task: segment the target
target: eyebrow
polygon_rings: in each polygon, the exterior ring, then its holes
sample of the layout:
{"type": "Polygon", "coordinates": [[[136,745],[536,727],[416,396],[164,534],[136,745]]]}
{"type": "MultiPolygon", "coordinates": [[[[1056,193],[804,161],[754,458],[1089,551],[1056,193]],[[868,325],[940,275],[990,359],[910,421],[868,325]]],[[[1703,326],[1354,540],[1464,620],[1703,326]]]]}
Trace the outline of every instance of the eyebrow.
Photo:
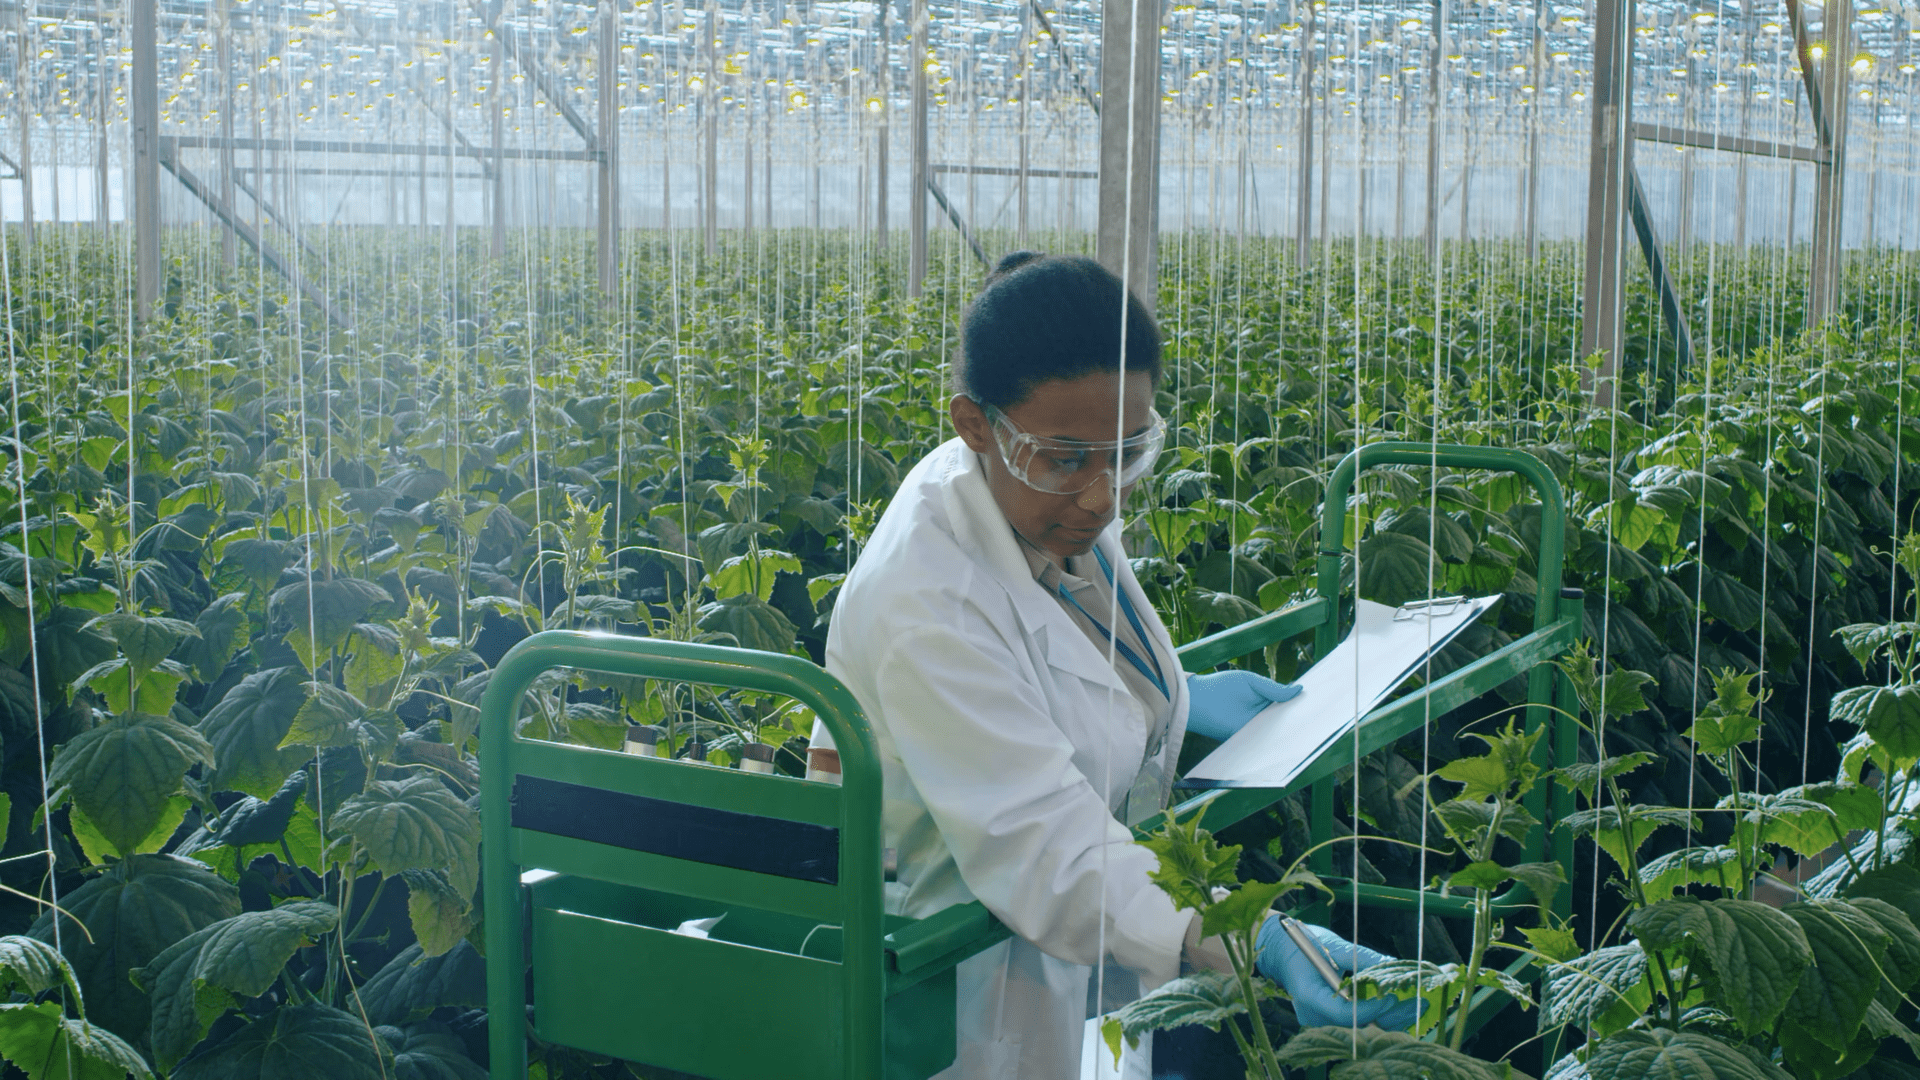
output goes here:
{"type": "MultiPolygon", "coordinates": [[[[1096,448],[1113,445],[1111,440],[1088,441],[1056,436],[1037,436],[1077,447],[1096,448]]],[[[1123,436],[1122,441],[1131,440],[1147,433],[1151,427],[1150,423],[1141,426],[1123,436]]]]}

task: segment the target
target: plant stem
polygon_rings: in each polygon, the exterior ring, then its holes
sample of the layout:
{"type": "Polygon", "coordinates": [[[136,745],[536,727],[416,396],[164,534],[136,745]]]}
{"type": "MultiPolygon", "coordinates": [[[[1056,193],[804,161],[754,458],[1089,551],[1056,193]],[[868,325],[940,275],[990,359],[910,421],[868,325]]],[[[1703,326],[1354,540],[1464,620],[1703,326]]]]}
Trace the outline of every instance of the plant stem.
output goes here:
{"type": "Polygon", "coordinates": [[[1459,1006],[1454,1017],[1454,1026],[1449,1047],[1458,1052],[1462,1047],[1471,1013],[1472,1000],[1491,935],[1491,889],[1476,887],[1473,940],[1459,1006]]]}

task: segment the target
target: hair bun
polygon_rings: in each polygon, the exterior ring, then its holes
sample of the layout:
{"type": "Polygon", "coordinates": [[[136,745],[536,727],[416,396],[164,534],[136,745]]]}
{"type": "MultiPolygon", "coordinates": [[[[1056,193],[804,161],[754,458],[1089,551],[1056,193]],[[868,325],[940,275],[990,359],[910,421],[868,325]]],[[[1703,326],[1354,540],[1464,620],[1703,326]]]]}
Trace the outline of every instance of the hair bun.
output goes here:
{"type": "Polygon", "coordinates": [[[988,277],[989,282],[996,280],[1029,263],[1045,258],[1045,253],[1028,250],[1018,250],[1003,256],[992,269],[988,277]]]}

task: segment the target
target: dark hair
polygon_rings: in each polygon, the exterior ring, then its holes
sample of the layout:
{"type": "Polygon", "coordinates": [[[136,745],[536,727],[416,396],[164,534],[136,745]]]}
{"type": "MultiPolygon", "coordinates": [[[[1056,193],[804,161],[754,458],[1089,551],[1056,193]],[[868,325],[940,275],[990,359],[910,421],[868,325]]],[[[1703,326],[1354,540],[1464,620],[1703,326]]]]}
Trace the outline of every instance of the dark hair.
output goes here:
{"type": "Polygon", "coordinates": [[[1005,410],[1022,402],[1038,383],[1078,378],[1099,371],[1112,371],[1122,352],[1121,314],[1124,306],[1126,322],[1123,365],[1126,372],[1146,371],[1157,388],[1161,375],[1161,336],[1152,317],[1114,274],[1090,258],[1019,251],[1002,258],[963,318],[959,381],[962,391],[978,402],[1005,410]]]}

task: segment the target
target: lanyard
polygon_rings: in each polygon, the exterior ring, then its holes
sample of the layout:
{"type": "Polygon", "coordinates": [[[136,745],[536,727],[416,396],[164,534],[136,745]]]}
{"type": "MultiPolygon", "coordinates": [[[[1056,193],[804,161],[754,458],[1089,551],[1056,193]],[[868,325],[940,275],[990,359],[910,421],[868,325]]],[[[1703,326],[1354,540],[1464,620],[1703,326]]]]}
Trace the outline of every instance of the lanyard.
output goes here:
{"type": "Polygon", "coordinates": [[[1094,553],[1110,585],[1115,589],[1121,609],[1138,638],[1149,654],[1145,661],[1127,643],[1119,640],[1071,594],[1063,584],[1056,585],[1056,590],[1062,599],[1073,605],[1132,666],[1170,701],[1170,694],[1156,658],[1152,654],[1152,647],[1133,606],[1122,588],[1115,581],[1113,570],[1103,552],[1095,546],[1094,553]]]}

